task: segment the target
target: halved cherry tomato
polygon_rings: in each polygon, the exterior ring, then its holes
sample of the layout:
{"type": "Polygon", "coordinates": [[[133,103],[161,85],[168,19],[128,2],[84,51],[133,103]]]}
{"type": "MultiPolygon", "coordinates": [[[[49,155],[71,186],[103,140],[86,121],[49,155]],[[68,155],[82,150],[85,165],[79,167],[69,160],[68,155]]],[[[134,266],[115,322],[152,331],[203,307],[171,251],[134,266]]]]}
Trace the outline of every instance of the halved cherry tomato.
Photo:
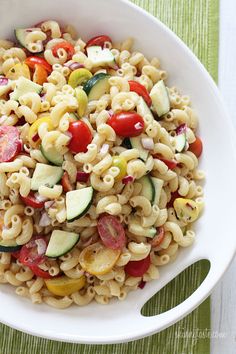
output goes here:
{"type": "Polygon", "coordinates": [[[111,215],[105,215],[101,217],[100,218],[97,225],[98,231],[99,234],[104,245],[110,249],[119,249],[121,250],[126,244],[126,238],[125,231],[122,225],[119,220],[115,217],[111,215]]]}
{"type": "Polygon", "coordinates": [[[45,242],[45,249],[46,251],[47,242],[44,237],[39,236],[35,236],[34,238],[30,240],[27,244],[23,245],[20,251],[19,260],[22,264],[29,267],[35,275],[40,277],[43,278],[50,278],[52,277],[48,272],[43,270],[39,268],[39,265],[43,263],[46,259],[46,256],[43,254],[39,254],[38,251],[38,246],[36,242],[36,240],[40,240],[40,242],[45,242]]]}
{"type": "Polygon", "coordinates": [[[52,66],[43,58],[36,56],[30,56],[26,58],[24,62],[27,64],[30,69],[35,69],[36,65],[40,65],[42,67],[49,73],[51,73],[52,69],[52,66]]]}
{"type": "Polygon", "coordinates": [[[70,60],[75,53],[75,50],[73,45],[66,41],[58,43],[54,47],[53,45],[52,52],[55,57],[58,57],[58,55],[57,51],[60,49],[64,49],[67,53],[68,57],[67,56],[67,60],[70,60]]]}
{"type": "Polygon", "coordinates": [[[198,137],[196,137],[196,140],[192,143],[189,145],[189,149],[187,149],[196,155],[196,157],[200,157],[202,153],[203,147],[203,145],[201,139],[198,137]]]}
{"type": "Polygon", "coordinates": [[[145,86],[144,86],[138,82],[137,81],[129,80],[130,91],[135,92],[140,96],[143,97],[144,100],[149,107],[152,105],[152,100],[145,86]]]}
{"type": "Polygon", "coordinates": [[[150,243],[152,247],[156,247],[161,244],[164,238],[165,233],[164,228],[165,227],[161,226],[160,227],[159,226],[157,230],[157,234],[150,242],[150,243]]]}
{"type": "Polygon", "coordinates": [[[97,242],[83,249],[79,256],[79,263],[83,269],[91,274],[96,275],[102,275],[108,273],[113,267],[117,261],[120,255],[121,251],[119,250],[115,250],[107,248],[99,242],[97,242]]]}
{"type": "Polygon", "coordinates": [[[169,202],[168,201],[167,206],[168,208],[173,207],[173,202],[174,204],[175,199],[181,197],[178,192],[179,191],[174,191],[176,192],[171,193],[171,198],[169,202]]]}
{"type": "Polygon", "coordinates": [[[38,251],[38,247],[36,241],[37,240],[41,240],[46,243],[46,240],[40,236],[35,236],[26,244],[21,248],[20,253],[19,261],[23,264],[30,267],[31,266],[35,266],[41,264],[45,261],[46,258],[44,254],[39,254],[38,251]]]}
{"type": "Polygon", "coordinates": [[[21,196],[22,201],[27,205],[32,207],[36,209],[40,209],[44,207],[44,203],[46,202],[42,201],[38,201],[33,192],[30,192],[28,196],[27,197],[23,197],[21,196]]]}
{"type": "Polygon", "coordinates": [[[178,164],[177,161],[173,160],[170,160],[162,158],[160,155],[156,154],[157,155],[153,155],[153,158],[156,158],[160,160],[166,164],[169,169],[173,170],[177,165],[178,164]]]}
{"type": "Polygon", "coordinates": [[[106,35],[101,35],[94,37],[89,40],[86,45],[86,48],[92,46],[99,46],[104,47],[105,42],[109,42],[112,43],[112,41],[110,37],[106,35]]]}
{"type": "Polygon", "coordinates": [[[11,252],[11,256],[16,259],[19,259],[20,255],[20,250],[13,252],[11,252]]]}
{"type": "Polygon", "coordinates": [[[36,64],[35,66],[35,70],[33,76],[33,82],[37,83],[37,84],[41,85],[47,81],[48,74],[46,70],[43,66],[36,64]]]}
{"type": "Polygon", "coordinates": [[[108,124],[113,128],[117,135],[124,137],[134,137],[139,135],[143,132],[144,128],[144,121],[142,117],[135,112],[133,112],[122,111],[111,116],[110,116],[107,122],[107,124],[108,124]]]}
{"type": "Polygon", "coordinates": [[[77,153],[82,152],[86,152],[88,144],[90,144],[92,140],[92,134],[87,124],[82,121],[80,121],[70,122],[68,132],[71,133],[72,137],[69,143],[68,147],[72,152],[77,153]]]}
{"type": "Polygon", "coordinates": [[[50,272],[48,272],[43,270],[36,265],[30,265],[32,266],[28,266],[34,274],[35,275],[38,277],[39,277],[46,279],[50,279],[54,277],[48,273],[50,272]]]}
{"type": "Polygon", "coordinates": [[[61,182],[63,189],[65,193],[73,190],[73,187],[69,179],[69,176],[67,172],[65,171],[61,180],[61,182]]]}
{"type": "Polygon", "coordinates": [[[17,128],[13,126],[0,126],[0,162],[7,162],[11,161],[21,152],[22,144],[20,139],[19,138],[19,132],[17,128]]]}
{"type": "Polygon", "coordinates": [[[124,268],[125,272],[129,275],[135,277],[142,277],[147,271],[151,263],[150,255],[149,254],[146,258],[139,261],[131,261],[126,264],[124,268]]]}

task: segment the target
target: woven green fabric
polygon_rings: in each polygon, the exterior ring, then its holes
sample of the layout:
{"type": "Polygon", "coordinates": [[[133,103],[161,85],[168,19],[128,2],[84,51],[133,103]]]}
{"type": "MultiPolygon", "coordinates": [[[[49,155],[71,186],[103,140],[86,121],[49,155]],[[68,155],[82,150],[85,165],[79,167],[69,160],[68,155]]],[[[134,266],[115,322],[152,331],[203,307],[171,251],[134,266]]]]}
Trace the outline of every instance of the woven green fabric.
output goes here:
{"type": "MultiPolygon", "coordinates": [[[[206,354],[210,353],[210,341],[208,337],[210,326],[210,300],[208,299],[192,313],[175,325],[162,332],[147,338],[133,342],[124,344],[99,346],[70,344],[51,341],[21,333],[6,326],[0,324],[0,354],[105,354],[125,354],[129,353],[136,354],[206,354]]],[[[218,56],[218,13],[219,9],[218,0],[131,0],[157,17],[170,27],[194,51],[213,77],[217,82],[218,56]]],[[[201,283],[208,271],[208,262],[200,262],[189,268],[152,298],[145,306],[143,310],[143,315],[155,315],[175,306],[189,296],[201,283]]]]}

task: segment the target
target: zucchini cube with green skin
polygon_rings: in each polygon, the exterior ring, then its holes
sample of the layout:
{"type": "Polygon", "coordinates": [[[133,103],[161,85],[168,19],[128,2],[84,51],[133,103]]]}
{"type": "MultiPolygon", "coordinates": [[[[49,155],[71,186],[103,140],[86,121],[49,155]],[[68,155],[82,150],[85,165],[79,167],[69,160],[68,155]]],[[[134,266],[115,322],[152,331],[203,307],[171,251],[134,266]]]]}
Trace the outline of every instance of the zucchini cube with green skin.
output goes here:
{"type": "Polygon", "coordinates": [[[106,48],[103,49],[101,46],[92,46],[87,48],[88,59],[92,62],[94,66],[100,66],[105,65],[114,66],[115,62],[115,59],[110,49],[106,48]]]}
{"type": "Polygon", "coordinates": [[[68,232],[60,230],[54,230],[51,235],[46,251],[45,255],[48,257],[55,258],[59,257],[67,253],[76,245],[80,238],[79,234],[78,234],[72,232],[68,232]]]}
{"type": "Polygon", "coordinates": [[[84,90],[88,97],[88,101],[97,100],[106,93],[107,95],[110,91],[110,86],[109,81],[110,75],[104,73],[95,74],[92,78],[87,81],[83,87],[84,90]]]}
{"type": "Polygon", "coordinates": [[[32,177],[31,184],[31,189],[35,191],[39,189],[40,186],[43,186],[52,187],[60,181],[64,172],[62,168],[58,166],[53,166],[41,163],[37,163],[32,177]]]}
{"type": "Polygon", "coordinates": [[[158,115],[160,117],[169,112],[170,110],[170,102],[168,92],[163,80],[160,80],[155,84],[151,90],[150,95],[154,109],[158,115]]]}
{"type": "Polygon", "coordinates": [[[43,88],[41,85],[37,84],[30,80],[22,76],[16,82],[16,86],[13,92],[11,93],[10,94],[10,99],[14,100],[18,100],[21,96],[27,93],[34,92],[38,94],[40,94],[43,88]]]}
{"type": "Polygon", "coordinates": [[[93,199],[93,188],[91,187],[87,187],[78,190],[74,190],[66,193],[66,209],[67,219],[70,223],[71,222],[81,217],[86,214],[92,203],[93,199]]]}

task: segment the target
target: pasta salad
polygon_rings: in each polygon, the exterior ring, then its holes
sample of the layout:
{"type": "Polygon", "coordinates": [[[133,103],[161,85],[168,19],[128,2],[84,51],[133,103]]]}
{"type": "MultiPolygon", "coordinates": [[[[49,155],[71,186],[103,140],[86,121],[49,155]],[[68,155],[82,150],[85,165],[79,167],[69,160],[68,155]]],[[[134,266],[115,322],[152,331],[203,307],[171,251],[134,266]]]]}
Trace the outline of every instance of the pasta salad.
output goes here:
{"type": "Polygon", "coordinates": [[[198,167],[199,158],[202,152],[202,141],[196,134],[198,119],[191,105],[189,96],[181,95],[177,87],[167,87],[167,72],[161,69],[159,59],[146,57],[142,52],[132,50],[133,40],[129,39],[115,44],[108,35],[98,35],[85,42],[76,32],[72,26],[63,26],[52,20],[38,23],[33,28],[15,29],[16,43],[0,39],[0,284],[9,283],[15,287],[16,294],[29,298],[36,304],[44,303],[57,308],[65,308],[74,303],[80,306],[89,304],[93,299],[101,304],[107,304],[114,297],[124,301],[129,291],[144,287],[147,281],[158,281],[160,268],[166,264],[174,261],[181,247],[188,247],[194,242],[195,234],[193,224],[199,217],[203,207],[203,190],[200,184],[205,175],[198,167]]]}

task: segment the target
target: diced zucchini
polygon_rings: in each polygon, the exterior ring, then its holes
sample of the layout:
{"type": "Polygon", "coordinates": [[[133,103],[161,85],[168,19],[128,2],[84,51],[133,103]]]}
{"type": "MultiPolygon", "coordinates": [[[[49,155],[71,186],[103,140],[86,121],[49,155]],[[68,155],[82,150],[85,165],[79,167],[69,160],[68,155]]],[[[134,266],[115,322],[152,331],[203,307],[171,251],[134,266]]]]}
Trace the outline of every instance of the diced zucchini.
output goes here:
{"type": "Polygon", "coordinates": [[[63,155],[62,155],[53,147],[48,148],[47,151],[41,144],[41,146],[40,148],[43,155],[48,161],[57,166],[61,166],[63,162],[63,155]]]}
{"type": "Polygon", "coordinates": [[[150,238],[154,238],[157,232],[155,227],[145,228],[143,228],[140,224],[136,223],[131,223],[128,228],[130,232],[135,234],[139,236],[142,236],[150,238]]]}
{"type": "Polygon", "coordinates": [[[178,152],[182,152],[185,148],[187,141],[186,137],[186,133],[184,132],[174,137],[175,149],[178,152]]]}
{"type": "Polygon", "coordinates": [[[21,249],[22,246],[17,244],[15,240],[6,240],[0,239],[0,252],[15,252],[21,249]]]}
{"type": "Polygon", "coordinates": [[[53,187],[56,184],[61,180],[63,174],[63,170],[61,167],[53,166],[41,163],[37,163],[31,181],[31,189],[34,190],[39,190],[37,189],[41,186],[53,187]]]}
{"type": "Polygon", "coordinates": [[[164,83],[163,80],[160,80],[154,85],[152,89],[151,88],[150,97],[151,97],[153,106],[159,117],[169,112],[170,110],[170,102],[168,92],[164,83]]]}
{"type": "Polygon", "coordinates": [[[147,105],[143,98],[140,95],[140,100],[137,106],[137,112],[140,116],[144,117],[146,115],[150,115],[154,120],[153,114],[149,107],[147,105]]]}
{"type": "Polygon", "coordinates": [[[153,200],[153,204],[159,205],[160,195],[161,197],[161,191],[164,183],[163,180],[159,179],[155,177],[151,177],[152,182],[154,186],[155,192],[155,196],[153,200]]]}
{"type": "Polygon", "coordinates": [[[43,88],[42,86],[37,84],[30,80],[25,78],[26,77],[21,77],[17,80],[16,85],[16,86],[14,90],[10,95],[10,99],[14,100],[18,100],[20,96],[21,96],[27,93],[34,92],[40,94],[43,88]]]}
{"type": "Polygon", "coordinates": [[[114,66],[115,62],[115,58],[110,50],[111,49],[105,48],[103,50],[101,46],[91,46],[86,49],[87,51],[88,58],[92,63],[95,66],[101,66],[105,65],[114,66]]]}
{"type": "Polygon", "coordinates": [[[142,137],[143,136],[139,136],[137,137],[125,138],[122,143],[122,146],[127,147],[125,148],[130,149],[135,148],[139,150],[140,155],[140,159],[146,162],[147,159],[149,155],[149,151],[143,148],[141,141],[142,137]]]}
{"type": "Polygon", "coordinates": [[[139,150],[140,158],[141,159],[142,159],[145,163],[149,155],[149,151],[143,148],[141,141],[142,137],[143,136],[139,136],[137,137],[132,137],[131,136],[130,141],[132,148],[135,148],[139,150]]]}
{"type": "Polygon", "coordinates": [[[109,81],[110,76],[104,73],[101,73],[94,75],[92,78],[87,81],[83,87],[84,90],[88,97],[89,102],[90,101],[93,100],[97,100],[102,96],[105,94],[108,94],[110,90],[110,85],[108,79],[109,81]]]}
{"type": "Polygon", "coordinates": [[[144,176],[138,180],[137,181],[137,182],[142,184],[142,189],[140,193],[140,195],[146,197],[153,205],[155,198],[155,187],[151,177],[149,175],[145,175],[147,176],[144,176]]]}
{"type": "Polygon", "coordinates": [[[67,219],[68,221],[72,221],[81,217],[87,212],[90,207],[92,203],[93,197],[93,188],[91,187],[88,187],[77,190],[74,190],[66,193],[66,207],[67,219]]]}
{"type": "MultiPolygon", "coordinates": [[[[40,43],[40,47],[35,50],[34,50],[27,44],[26,43],[26,37],[30,32],[37,31],[41,31],[41,29],[39,28],[27,28],[25,29],[15,29],[15,36],[20,45],[27,49],[29,52],[34,53],[39,53],[43,51],[44,49],[42,40],[41,42],[36,42],[38,43],[36,44],[40,43]]],[[[46,40],[46,36],[45,34],[45,38],[46,40]]]]}
{"type": "Polygon", "coordinates": [[[45,255],[48,257],[54,258],[59,257],[67,253],[76,245],[79,240],[80,236],[76,233],[58,230],[54,230],[51,235],[50,240],[47,247],[45,255]]]}

